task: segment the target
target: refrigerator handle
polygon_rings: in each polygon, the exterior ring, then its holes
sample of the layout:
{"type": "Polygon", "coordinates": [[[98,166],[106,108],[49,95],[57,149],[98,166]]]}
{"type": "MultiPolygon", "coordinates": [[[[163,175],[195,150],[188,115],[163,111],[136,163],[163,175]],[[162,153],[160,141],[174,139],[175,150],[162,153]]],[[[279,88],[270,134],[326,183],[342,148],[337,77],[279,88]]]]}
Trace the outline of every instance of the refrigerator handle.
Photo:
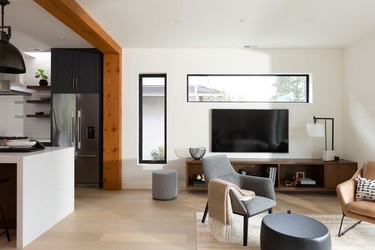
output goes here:
{"type": "Polygon", "coordinates": [[[81,110],[78,110],[77,115],[78,123],[77,134],[78,132],[77,138],[78,136],[77,141],[78,139],[77,144],[77,149],[80,149],[81,147],[81,110]]]}
{"type": "Polygon", "coordinates": [[[72,147],[76,146],[74,145],[75,143],[75,124],[74,111],[71,111],[71,124],[70,131],[71,145],[72,147]]]}

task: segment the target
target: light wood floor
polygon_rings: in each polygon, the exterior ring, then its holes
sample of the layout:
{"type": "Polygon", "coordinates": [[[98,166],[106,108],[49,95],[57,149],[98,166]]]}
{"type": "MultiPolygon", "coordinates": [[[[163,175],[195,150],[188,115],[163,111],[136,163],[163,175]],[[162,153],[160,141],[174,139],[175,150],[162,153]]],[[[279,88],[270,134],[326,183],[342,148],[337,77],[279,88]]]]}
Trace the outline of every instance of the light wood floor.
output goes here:
{"type": "MultiPolygon", "coordinates": [[[[177,199],[170,201],[161,201],[153,200],[151,190],[134,190],[108,191],[97,189],[76,189],[75,211],[62,221],[29,245],[24,249],[46,249],[51,250],[70,249],[134,249],[138,250],[147,249],[196,249],[195,212],[204,210],[207,197],[207,193],[203,191],[179,191],[177,199]]],[[[301,193],[277,193],[277,206],[274,211],[285,211],[290,210],[294,213],[307,214],[342,214],[335,193],[321,193],[317,194],[301,193]]],[[[15,232],[12,230],[12,241],[7,243],[5,235],[0,236],[0,249],[15,249],[15,232]]]]}

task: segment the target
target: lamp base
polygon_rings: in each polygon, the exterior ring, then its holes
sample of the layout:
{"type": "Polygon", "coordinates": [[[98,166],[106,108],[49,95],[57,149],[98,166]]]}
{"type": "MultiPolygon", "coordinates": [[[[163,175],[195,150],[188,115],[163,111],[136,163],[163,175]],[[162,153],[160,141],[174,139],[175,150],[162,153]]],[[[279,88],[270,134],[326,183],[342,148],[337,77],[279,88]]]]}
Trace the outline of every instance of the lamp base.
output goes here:
{"type": "Polygon", "coordinates": [[[335,157],[336,152],[333,150],[326,150],[324,151],[323,152],[323,161],[333,161],[335,157]]]}

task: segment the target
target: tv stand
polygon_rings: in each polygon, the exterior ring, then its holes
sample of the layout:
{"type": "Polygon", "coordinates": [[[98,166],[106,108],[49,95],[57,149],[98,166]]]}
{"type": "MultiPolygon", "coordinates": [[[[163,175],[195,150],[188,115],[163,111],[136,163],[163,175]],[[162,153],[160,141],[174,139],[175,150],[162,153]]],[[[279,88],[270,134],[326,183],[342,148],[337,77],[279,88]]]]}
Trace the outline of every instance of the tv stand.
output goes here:
{"type": "MultiPolygon", "coordinates": [[[[269,169],[273,167],[276,168],[275,185],[275,191],[335,191],[337,185],[351,178],[357,170],[358,163],[342,159],[338,161],[324,161],[320,159],[229,159],[235,171],[240,173],[242,171],[249,175],[269,177],[269,169]],[[309,178],[315,181],[316,185],[294,185],[295,183],[293,177],[296,177],[297,171],[301,176],[302,172],[306,178],[309,178]]],[[[186,160],[186,190],[206,190],[207,186],[205,182],[196,179],[197,175],[202,176],[203,172],[202,164],[202,160],[186,160]]]]}

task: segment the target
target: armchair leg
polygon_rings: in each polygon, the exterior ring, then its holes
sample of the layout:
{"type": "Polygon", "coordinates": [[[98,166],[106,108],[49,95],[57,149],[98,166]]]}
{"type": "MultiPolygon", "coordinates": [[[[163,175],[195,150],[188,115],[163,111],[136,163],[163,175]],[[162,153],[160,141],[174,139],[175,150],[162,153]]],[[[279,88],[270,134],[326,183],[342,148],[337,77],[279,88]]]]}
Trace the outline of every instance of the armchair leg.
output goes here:
{"type": "Polygon", "coordinates": [[[341,221],[339,230],[338,234],[338,238],[339,237],[343,235],[348,231],[353,228],[360,223],[362,222],[360,221],[359,221],[354,224],[345,230],[346,231],[341,232],[342,228],[342,226],[344,219],[345,215],[343,214],[341,221]]]}
{"type": "Polygon", "coordinates": [[[244,217],[243,222],[243,246],[247,246],[248,238],[248,221],[249,217],[247,216],[242,216],[244,217]]]}
{"type": "Polygon", "coordinates": [[[268,209],[268,214],[272,214],[273,212],[273,208],[269,208],[271,209],[268,209]]]}
{"type": "Polygon", "coordinates": [[[208,212],[208,201],[207,201],[205,209],[201,222],[204,223],[208,212]]]}

